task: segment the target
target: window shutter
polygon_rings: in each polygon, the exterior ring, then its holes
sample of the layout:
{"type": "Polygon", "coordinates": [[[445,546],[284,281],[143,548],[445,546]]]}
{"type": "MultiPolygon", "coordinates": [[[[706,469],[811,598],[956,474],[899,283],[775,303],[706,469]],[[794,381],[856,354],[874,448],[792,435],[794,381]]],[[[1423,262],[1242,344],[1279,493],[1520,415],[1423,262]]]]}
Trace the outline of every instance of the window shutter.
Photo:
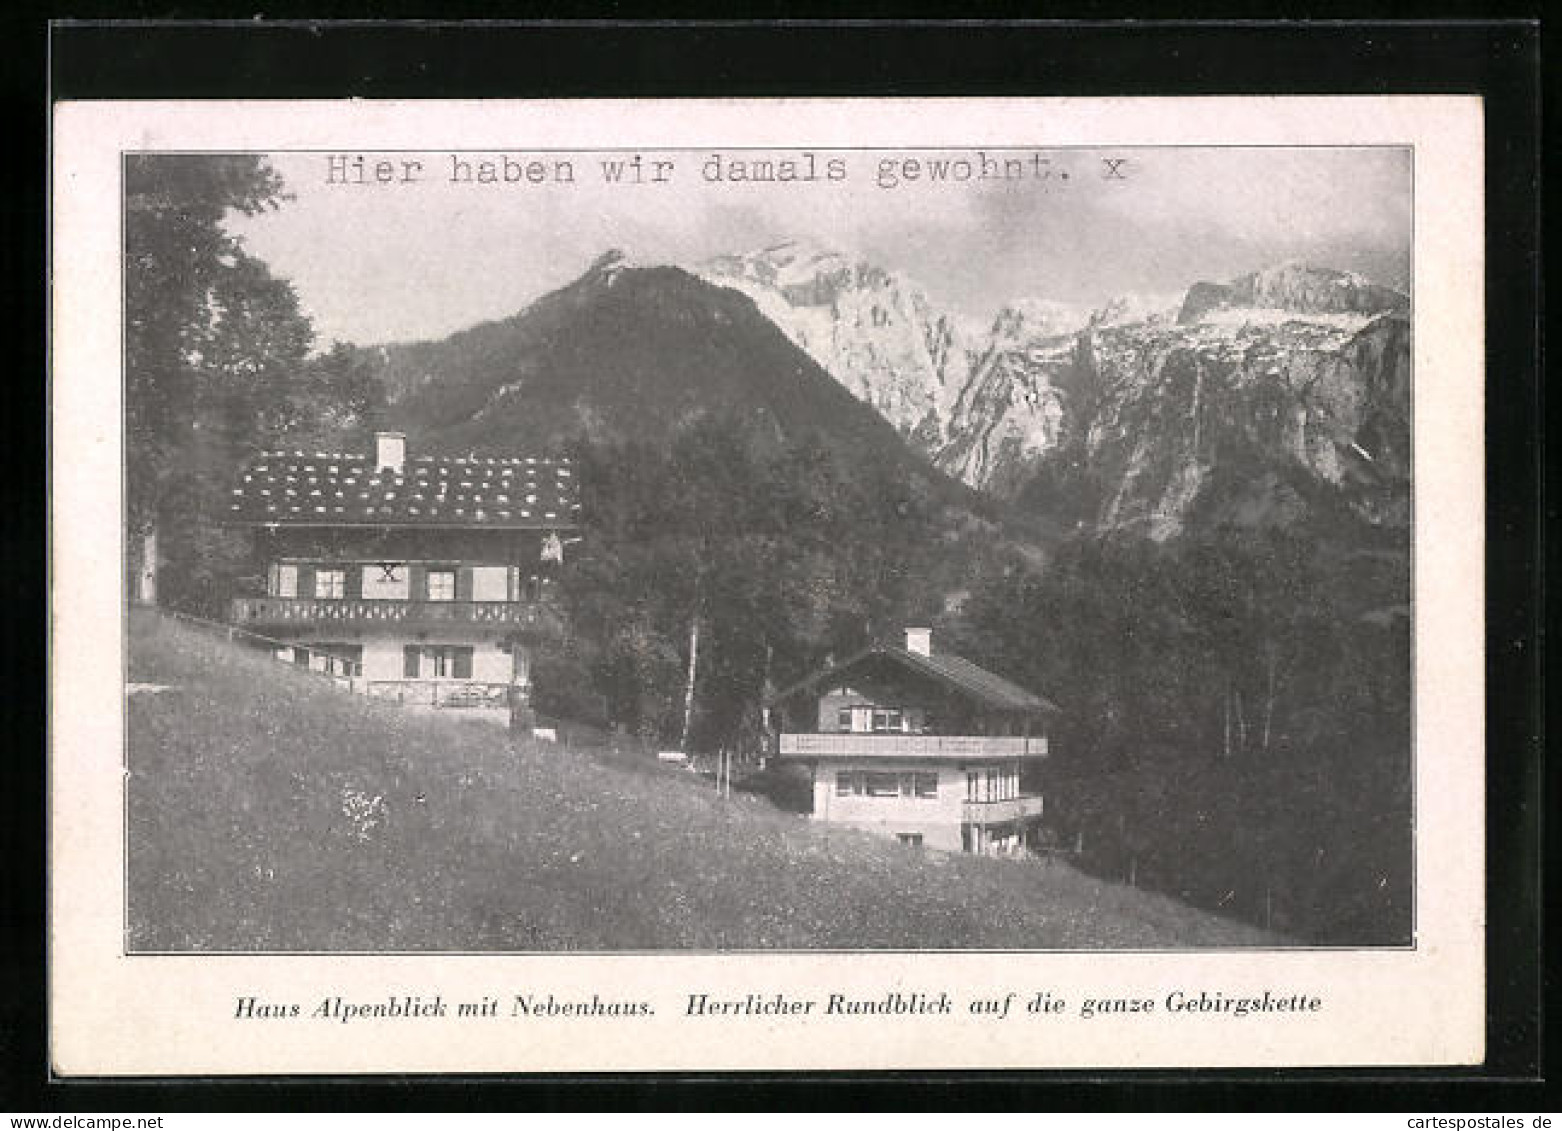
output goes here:
{"type": "Polygon", "coordinates": [[[472,678],[473,654],[473,647],[456,647],[454,651],[453,676],[459,679],[468,679],[472,678]]]}
{"type": "Polygon", "coordinates": [[[405,645],[404,650],[404,678],[418,678],[420,674],[420,648],[415,645],[405,645]]]}
{"type": "Polygon", "coordinates": [[[298,571],[297,594],[299,598],[313,598],[315,594],[314,580],[316,567],[312,564],[299,564],[298,571]]]}
{"type": "Polygon", "coordinates": [[[362,581],[363,567],[349,564],[345,566],[344,597],[351,599],[362,599],[362,581]]]}
{"type": "Polygon", "coordinates": [[[428,596],[427,592],[426,567],[410,564],[406,566],[408,582],[408,601],[426,601],[428,596]]]}
{"type": "Polygon", "coordinates": [[[455,601],[468,602],[473,599],[473,575],[471,567],[457,567],[455,582],[455,601]]]}

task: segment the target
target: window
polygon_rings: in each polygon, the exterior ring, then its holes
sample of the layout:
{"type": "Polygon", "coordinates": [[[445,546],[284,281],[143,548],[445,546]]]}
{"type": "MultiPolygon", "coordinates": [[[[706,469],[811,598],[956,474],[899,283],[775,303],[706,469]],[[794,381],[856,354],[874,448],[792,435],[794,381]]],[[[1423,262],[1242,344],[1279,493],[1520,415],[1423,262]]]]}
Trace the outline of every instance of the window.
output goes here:
{"type": "Polygon", "coordinates": [[[973,802],[980,800],[980,776],[978,771],[968,771],[966,775],[966,800],[973,802]]]}
{"type": "Polygon", "coordinates": [[[320,643],[313,646],[314,655],[311,666],[317,670],[336,675],[350,676],[361,673],[362,653],[362,645],[343,643],[320,643]]]}
{"type": "Polygon", "coordinates": [[[875,708],[872,713],[872,731],[876,733],[897,732],[903,731],[903,712],[899,709],[883,709],[875,708]]]}
{"type": "Polygon", "coordinates": [[[921,833],[897,833],[897,838],[900,843],[912,847],[921,847],[923,842],[923,837],[921,833]]]}
{"type": "Polygon", "coordinates": [[[292,564],[279,564],[276,570],[276,582],[275,595],[288,598],[297,597],[298,567],[292,564]]]}
{"type": "Polygon", "coordinates": [[[894,773],[880,772],[866,772],[862,775],[866,794],[871,797],[883,798],[888,797],[898,797],[901,791],[900,786],[900,775],[894,773]]]}
{"type": "Polygon", "coordinates": [[[448,570],[430,570],[427,574],[426,592],[428,601],[451,601],[455,600],[456,582],[456,575],[454,571],[448,570]]]}
{"type": "Polygon", "coordinates": [[[837,713],[837,729],[841,732],[850,732],[852,729],[852,719],[853,713],[850,707],[839,709],[837,713]]]}
{"type": "Polygon", "coordinates": [[[905,773],[882,772],[844,771],[836,774],[835,795],[839,797],[854,796],[865,796],[879,798],[898,798],[903,797],[936,798],[938,774],[931,772],[905,773]]]}
{"type": "Polygon", "coordinates": [[[339,599],[345,597],[346,573],[344,569],[317,569],[315,577],[315,594],[317,598],[339,599]]]}
{"type": "Polygon", "coordinates": [[[453,679],[470,679],[472,675],[472,662],[474,651],[472,646],[425,646],[409,645],[404,648],[404,678],[453,679]]]}
{"type": "Polygon", "coordinates": [[[408,568],[403,564],[395,563],[370,563],[363,567],[362,594],[365,599],[408,600],[409,595],[408,568]]]}
{"type": "Polygon", "coordinates": [[[472,600],[482,602],[503,602],[509,600],[509,568],[501,566],[479,566],[472,569],[473,589],[472,600]]]}

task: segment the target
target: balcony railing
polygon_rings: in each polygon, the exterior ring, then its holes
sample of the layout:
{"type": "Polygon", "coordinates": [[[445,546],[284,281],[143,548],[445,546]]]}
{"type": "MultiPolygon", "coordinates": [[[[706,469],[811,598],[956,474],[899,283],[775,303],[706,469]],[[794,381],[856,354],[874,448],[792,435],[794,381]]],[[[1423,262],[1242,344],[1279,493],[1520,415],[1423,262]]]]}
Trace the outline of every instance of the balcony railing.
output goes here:
{"type": "Polygon", "coordinates": [[[857,733],[782,733],[778,750],[781,756],[813,757],[952,758],[989,759],[1047,756],[1048,742],[1046,737],[882,734],[857,733]]]}
{"type": "Polygon", "coordinates": [[[434,625],[457,624],[512,626],[547,632],[558,631],[561,622],[553,607],[536,602],[412,601],[353,599],[261,597],[233,599],[229,618],[238,625],[268,626],[338,624],[355,625],[398,624],[434,625]]]}
{"type": "Polygon", "coordinates": [[[968,824],[990,825],[1040,817],[1043,812],[1043,798],[1038,795],[1024,795],[1008,799],[992,801],[966,801],[962,803],[962,819],[968,824]]]}

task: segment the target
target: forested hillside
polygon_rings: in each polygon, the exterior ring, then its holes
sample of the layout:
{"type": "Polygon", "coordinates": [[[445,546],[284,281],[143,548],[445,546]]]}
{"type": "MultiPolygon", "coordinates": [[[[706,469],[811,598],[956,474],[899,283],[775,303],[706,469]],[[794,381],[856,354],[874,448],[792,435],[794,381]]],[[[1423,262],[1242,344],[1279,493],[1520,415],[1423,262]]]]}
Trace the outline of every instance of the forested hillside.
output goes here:
{"type": "Polygon", "coordinates": [[[1409,942],[1411,902],[1411,703],[1408,580],[1403,553],[1340,546],[1309,530],[1252,532],[1227,525],[1162,544],[1136,539],[1078,538],[1060,549],[1046,569],[992,578],[977,589],[958,624],[967,653],[1052,696],[1062,709],[1047,781],[1059,842],[1082,848],[1085,866],[1320,942],[1409,942]]]}
{"type": "Polygon", "coordinates": [[[582,714],[696,750],[728,749],[751,761],[764,751],[760,704],[766,693],[822,662],[899,632],[909,616],[924,620],[940,612],[947,593],[964,583],[967,571],[998,553],[994,527],[964,510],[943,504],[927,486],[871,464],[854,471],[815,434],[782,444],[764,443],[738,418],[711,416],[689,426],[667,442],[585,443],[575,450],[582,470],[583,540],[568,559],[563,578],[573,632],[569,651],[539,664],[538,705],[547,713],[582,714]]]}

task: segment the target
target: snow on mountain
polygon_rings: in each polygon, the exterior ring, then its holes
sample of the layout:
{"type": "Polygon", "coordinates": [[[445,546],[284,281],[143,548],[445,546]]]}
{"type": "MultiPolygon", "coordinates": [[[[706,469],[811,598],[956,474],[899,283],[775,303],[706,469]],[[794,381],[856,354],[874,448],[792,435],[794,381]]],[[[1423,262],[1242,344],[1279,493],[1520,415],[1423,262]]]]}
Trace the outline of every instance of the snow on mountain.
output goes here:
{"type": "Polygon", "coordinates": [[[1058,303],[1025,300],[1003,309],[987,324],[939,307],[914,283],[877,266],[806,244],[788,242],[749,253],[719,257],[695,268],[711,282],[741,290],[790,338],[858,398],[871,405],[945,471],[974,486],[992,486],[1005,469],[1033,458],[1053,446],[1061,411],[1060,401],[1046,374],[1051,358],[1043,344],[1079,331],[1089,320],[1089,312],[1058,303]]]}
{"type": "Polygon", "coordinates": [[[1408,312],[1409,300],[1404,294],[1370,282],[1355,273],[1291,262],[1240,277],[1226,284],[1198,282],[1189,291],[1178,316],[1180,322],[1188,323],[1203,320],[1213,311],[1232,308],[1247,309],[1276,309],[1310,317],[1333,315],[1373,316],[1390,311],[1408,312]]]}
{"type": "Polygon", "coordinates": [[[1089,322],[1091,328],[1103,328],[1140,323],[1166,322],[1175,320],[1185,296],[1180,293],[1128,293],[1114,296],[1092,312],[1089,322]]]}
{"type": "Polygon", "coordinates": [[[946,370],[952,357],[960,362],[960,332],[952,319],[933,308],[921,291],[908,286],[883,269],[801,243],[783,243],[748,254],[721,257],[695,268],[709,281],[745,292],[766,316],[858,398],[870,404],[906,435],[946,416],[954,396],[946,370]]]}
{"type": "Polygon", "coordinates": [[[1137,530],[1159,540],[1174,536],[1199,512],[1211,521],[1286,522],[1308,508],[1334,505],[1375,526],[1402,526],[1408,519],[1410,462],[1410,328],[1407,296],[1339,271],[1288,265],[1223,284],[1195,283],[1175,320],[1094,330],[1073,383],[1071,456],[1089,466],[1100,489],[1095,524],[1105,530],[1137,530]]]}
{"type": "Polygon", "coordinates": [[[696,268],[706,279],[745,292],[771,321],[856,397],[872,406],[942,469],[976,487],[1010,497],[1022,492],[1048,459],[1087,468],[1098,495],[1091,521],[1103,529],[1138,529],[1158,539],[1175,535],[1191,513],[1221,495],[1228,514],[1266,521],[1298,507],[1297,492],[1316,485],[1371,522],[1400,522],[1408,505],[1408,297],[1352,273],[1289,262],[1224,283],[1196,282],[1183,294],[1126,294],[1094,308],[1033,297],[1014,300],[983,323],[941,309],[914,283],[880,267],[804,243],[784,243],[750,253],[724,256],[696,268]]]}
{"type": "Polygon", "coordinates": [[[561,436],[652,429],[715,409],[763,406],[783,428],[822,428],[859,456],[898,466],[930,462],[940,471],[1050,521],[1165,539],[1200,523],[1287,524],[1304,514],[1352,515],[1374,527],[1403,528],[1409,516],[1411,343],[1408,296],[1349,273],[1291,263],[1220,283],[1197,281],[1182,295],[1122,295],[1096,308],[1032,297],[1013,300],[989,318],[973,319],[941,307],[910,280],[875,265],[807,244],[788,243],[708,261],[695,271],[635,265],[618,250],[602,255],[581,278],[507,320],[475,326],[442,342],[391,346],[377,355],[392,402],[424,429],[468,445],[496,434],[555,443],[561,436]]]}

